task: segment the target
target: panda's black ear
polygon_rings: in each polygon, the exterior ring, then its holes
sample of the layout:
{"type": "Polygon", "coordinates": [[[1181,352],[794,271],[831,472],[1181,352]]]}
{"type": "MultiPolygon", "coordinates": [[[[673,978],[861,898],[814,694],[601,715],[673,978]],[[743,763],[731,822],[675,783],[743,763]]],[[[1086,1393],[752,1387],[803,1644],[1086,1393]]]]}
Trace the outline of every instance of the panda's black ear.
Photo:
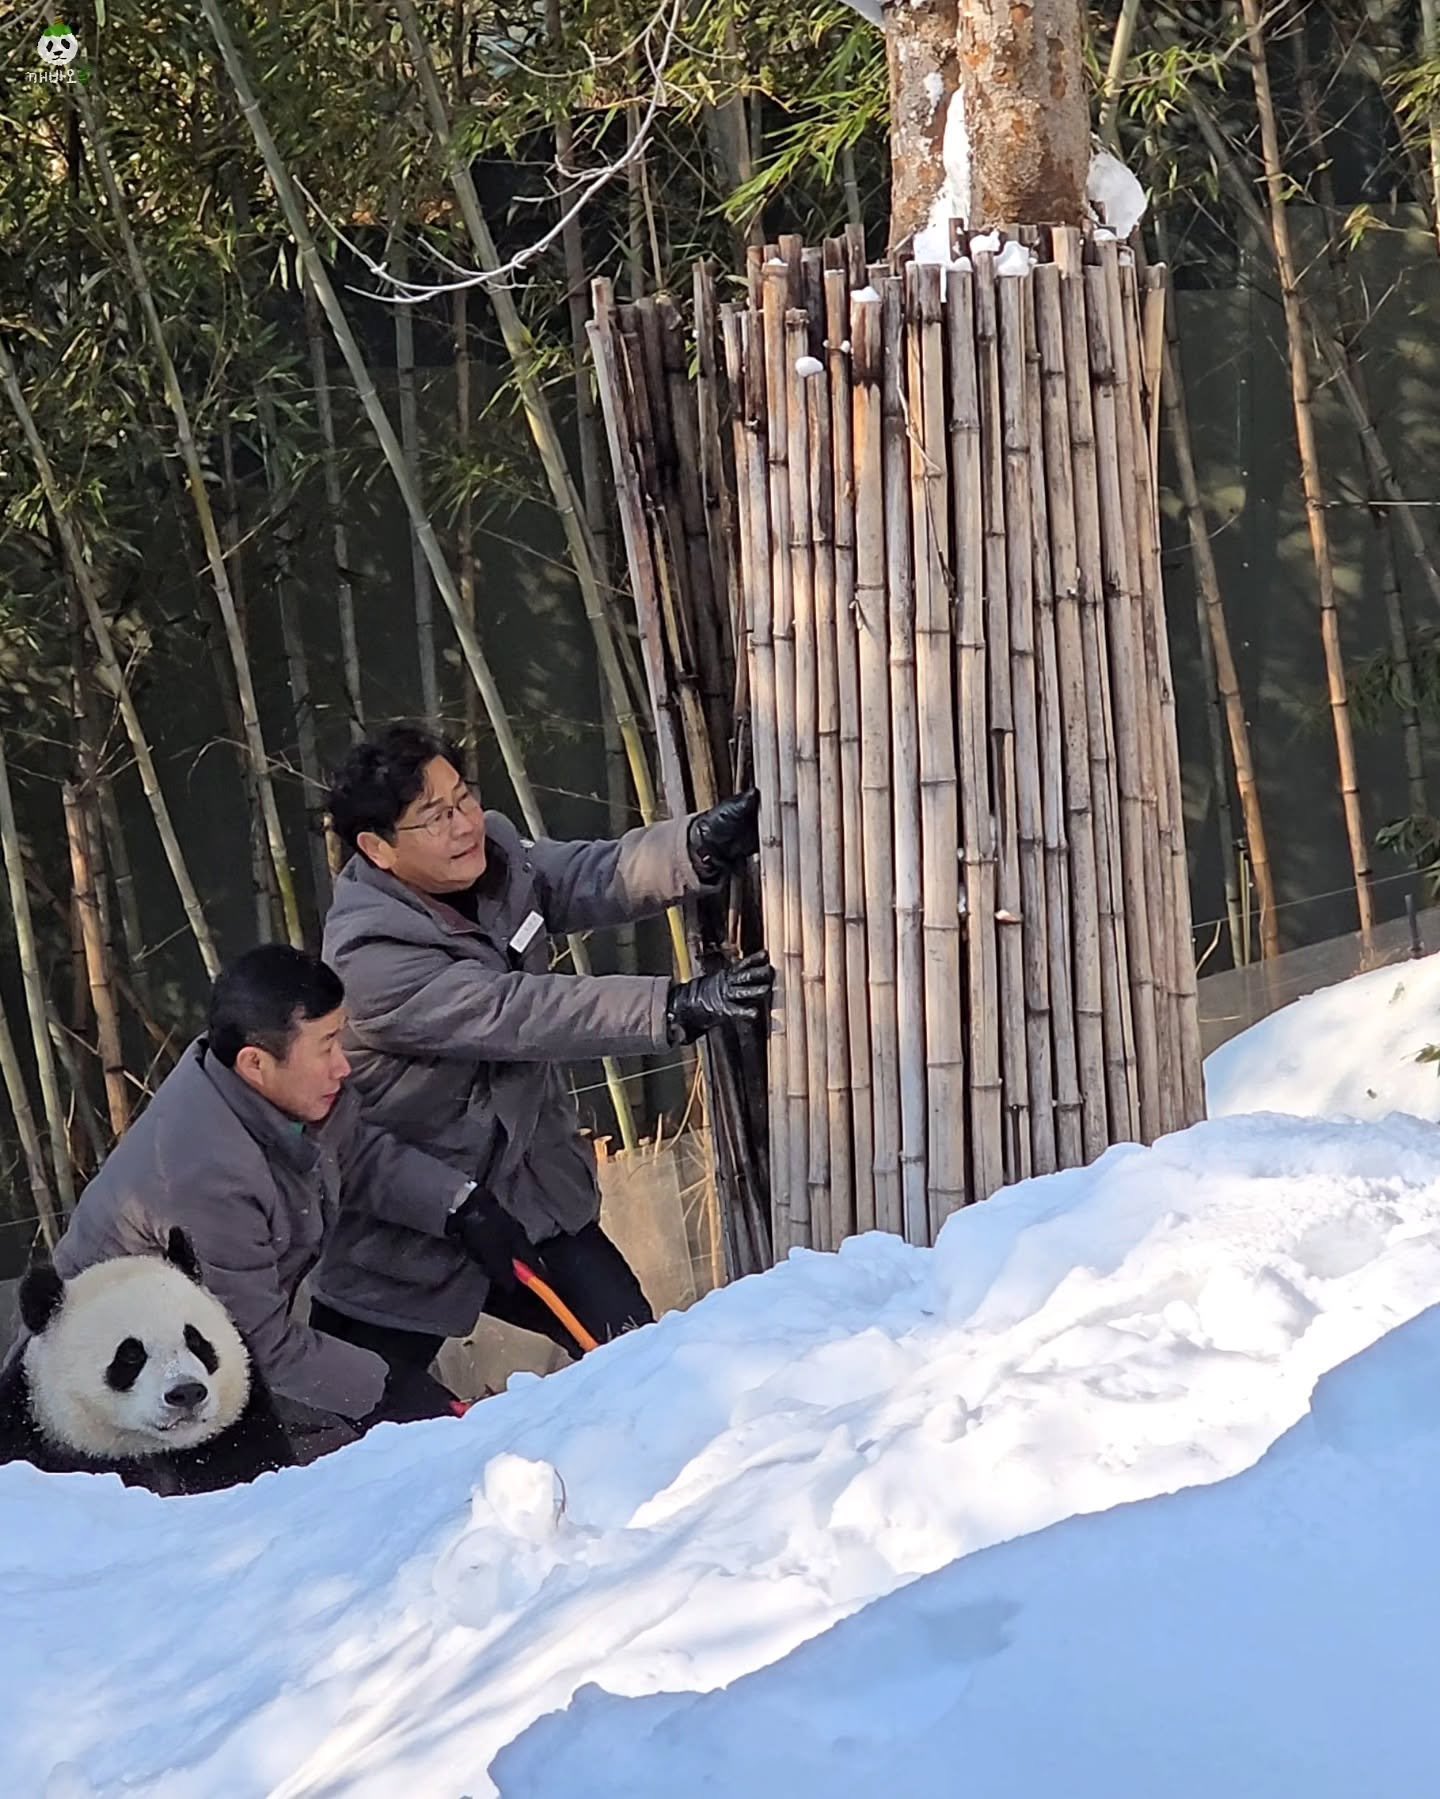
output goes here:
{"type": "Polygon", "coordinates": [[[63,1302],[64,1284],[49,1259],[31,1262],[20,1284],[18,1300],[21,1317],[26,1328],[32,1335],[38,1336],[44,1332],[63,1302]]]}
{"type": "Polygon", "coordinates": [[[197,1284],[204,1284],[200,1260],[187,1233],[177,1225],[169,1230],[164,1257],[197,1284]]]}

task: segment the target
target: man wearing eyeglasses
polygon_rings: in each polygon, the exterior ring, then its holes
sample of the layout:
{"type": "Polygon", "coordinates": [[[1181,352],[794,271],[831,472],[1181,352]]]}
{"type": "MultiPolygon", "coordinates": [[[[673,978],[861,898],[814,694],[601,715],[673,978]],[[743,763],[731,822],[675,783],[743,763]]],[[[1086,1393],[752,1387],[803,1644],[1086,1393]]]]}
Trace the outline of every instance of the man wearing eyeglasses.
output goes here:
{"type": "Polygon", "coordinates": [[[462,777],[454,748],[414,726],[395,725],[352,748],[328,796],[332,823],[350,857],[338,879],[324,934],[324,955],[346,983],[353,1078],[372,1120],[466,1174],[473,1182],[438,1235],[407,1228],[358,1205],[341,1214],[312,1282],[316,1327],[409,1365],[429,1363],[446,1337],[468,1335],[481,1311],[548,1336],[575,1355],[580,1347],[514,1273],[517,1257],[543,1275],[591,1334],[602,1341],[653,1318],[646,1298],[623,1256],[601,1229],[595,1163],[564,1076],[567,1062],[664,1050],[726,1022],[759,1019],[774,979],[764,951],[684,984],[659,976],[557,974],[550,971],[550,935],[631,923],[726,880],[758,848],[758,793],[741,794],[704,813],[632,831],[615,842],[524,840],[506,817],[486,811],[462,777]]]}

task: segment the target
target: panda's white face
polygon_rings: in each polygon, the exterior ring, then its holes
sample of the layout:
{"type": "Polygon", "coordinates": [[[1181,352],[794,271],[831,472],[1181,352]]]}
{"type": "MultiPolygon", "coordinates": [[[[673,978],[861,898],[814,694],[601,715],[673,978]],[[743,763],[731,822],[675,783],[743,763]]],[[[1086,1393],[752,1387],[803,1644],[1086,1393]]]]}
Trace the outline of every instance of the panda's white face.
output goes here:
{"type": "Polygon", "coordinates": [[[26,1346],[25,1361],[32,1409],[40,1429],[56,1443],[96,1459],[114,1461],[194,1448],[218,1436],[240,1417],[249,1395],[249,1358],[237,1331],[219,1302],[174,1265],[157,1256],[119,1258],[94,1265],[67,1282],[58,1311],[26,1346]]]}
{"type": "Polygon", "coordinates": [[[38,51],[43,61],[49,66],[62,67],[72,61],[78,51],[78,41],[74,34],[66,31],[51,30],[42,35],[38,43],[38,51]]]}

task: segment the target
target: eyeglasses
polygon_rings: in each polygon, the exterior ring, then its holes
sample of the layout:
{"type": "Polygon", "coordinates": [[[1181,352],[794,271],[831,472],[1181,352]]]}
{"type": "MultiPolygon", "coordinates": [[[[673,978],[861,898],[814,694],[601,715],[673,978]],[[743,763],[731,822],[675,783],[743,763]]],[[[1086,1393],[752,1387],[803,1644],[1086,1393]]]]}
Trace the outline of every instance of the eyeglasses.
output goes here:
{"type": "Polygon", "coordinates": [[[457,815],[467,819],[474,817],[481,812],[480,800],[475,792],[467,786],[461,796],[452,803],[440,805],[422,821],[408,825],[396,825],[396,833],[409,831],[423,833],[432,838],[439,838],[449,832],[457,815]]]}

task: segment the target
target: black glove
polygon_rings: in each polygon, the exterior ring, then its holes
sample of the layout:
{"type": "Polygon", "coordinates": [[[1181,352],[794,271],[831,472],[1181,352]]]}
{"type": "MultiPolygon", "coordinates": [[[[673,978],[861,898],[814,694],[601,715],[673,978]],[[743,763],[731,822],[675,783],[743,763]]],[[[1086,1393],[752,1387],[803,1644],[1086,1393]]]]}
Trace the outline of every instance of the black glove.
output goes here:
{"type": "Polygon", "coordinates": [[[695,816],[691,821],[688,832],[689,855],[697,874],[707,885],[714,885],[738,870],[745,860],[757,853],[759,848],[758,819],[760,796],[758,790],[752,787],[695,816]]]}
{"type": "Polygon", "coordinates": [[[462,1415],[464,1407],[453,1393],[424,1369],[397,1362],[390,1365],[381,1401],[357,1425],[362,1434],[380,1423],[410,1423],[439,1417],[462,1415]]]}
{"type": "Polygon", "coordinates": [[[726,967],[683,983],[672,983],[666,1012],[672,1042],[694,1042],[701,1034],[726,1021],[759,1020],[774,984],[774,972],[766,951],[759,950],[726,967]]]}
{"type": "Polygon", "coordinates": [[[477,1188],[464,1202],[451,1213],[446,1225],[447,1233],[455,1238],[472,1261],[478,1264],[490,1282],[503,1291],[512,1291],[519,1285],[513,1264],[517,1257],[538,1273],[543,1271],[543,1263],[525,1231],[490,1195],[477,1188]]]}

